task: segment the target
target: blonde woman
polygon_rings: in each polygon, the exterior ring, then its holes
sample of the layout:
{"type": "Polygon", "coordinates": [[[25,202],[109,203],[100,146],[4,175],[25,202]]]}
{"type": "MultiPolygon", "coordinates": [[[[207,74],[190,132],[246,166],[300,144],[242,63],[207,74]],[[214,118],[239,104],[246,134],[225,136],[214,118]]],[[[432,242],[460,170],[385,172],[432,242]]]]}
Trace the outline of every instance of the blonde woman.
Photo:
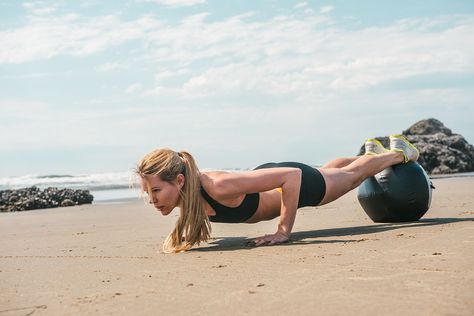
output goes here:
{"type": "Polygon", "coordinates": [[[358,157],[335,159],[318,169],[297,162],[267,163],[247,172],[233,173],[220,171],[200,172],[191,154],[185,151],[177,152],[166,148],[154,150],[145,156],[138,164],[136,171],[140,178],[142,190],[148,195],[150,203],[165,216],[170,214],[176,207],[180,207],[180,214],[174,229],[165,241],[163,248],[163,252],[179,252],[189,250],[193,245],[209,239],[211,231],[210,222],[245,223],[255,223],[281,217],[275,233],[255,238],[255,246],[279,244],[289,240],[298,207],[323,205],[335,200],[356,187],[365,179],[376,174],[389,166],[410,161],[416,161],[419,155],[418,150],[401,135],[391,135],[390,140],[390,150],[385,149],[377,140],[371,139],[365,142],[366,154],[358,157]]]}

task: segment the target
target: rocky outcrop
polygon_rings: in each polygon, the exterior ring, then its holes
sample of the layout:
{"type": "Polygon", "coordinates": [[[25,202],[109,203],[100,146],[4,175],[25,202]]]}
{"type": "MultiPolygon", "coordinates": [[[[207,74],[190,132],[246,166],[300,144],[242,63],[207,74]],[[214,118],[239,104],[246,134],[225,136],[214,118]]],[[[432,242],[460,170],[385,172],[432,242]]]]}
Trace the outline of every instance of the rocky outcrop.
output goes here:
{"type": "Polygon", "coordinates": [[[26,188],[11,190],[6,190],[0,191],[0,212],[9,212],[58,207],[71,206],[83,204],[89,204],[93,202],[93,197],[88,190],[77,190],[52,188],[52,187],[42,190],[36,187],[29,187],[31,188],[26,188]]]}
{"type": "MultiPolygon", "coordinates": [[[[441,122],[433,118],[421,120],[402,132],[403,135],[419,149],[420,155],[418,161],[429,174],[446,174],[464,172],[474,172],[474,147],[465,140],[463,136],[454,133],[441,122]]],[[[385,147],[389,148],[389,137],[376,137],[385,147]]],[[[363,145],[359,154],[363,154],[365,151],[363,145]]]]}

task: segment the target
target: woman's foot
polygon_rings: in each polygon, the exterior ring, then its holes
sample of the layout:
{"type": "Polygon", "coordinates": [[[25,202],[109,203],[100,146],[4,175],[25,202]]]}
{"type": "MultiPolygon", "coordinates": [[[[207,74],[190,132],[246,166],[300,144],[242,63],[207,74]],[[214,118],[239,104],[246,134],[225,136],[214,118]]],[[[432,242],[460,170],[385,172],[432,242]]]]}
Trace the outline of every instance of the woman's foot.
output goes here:
{"type": "Polygon", "coordinates": [[[419,156],[419,152],[416,147],[407,140],[403,135],[399,134],[397,135],[392,135],[388,138],[390,138],[390,151],[402,152],[404,156],[404,163],[406,163],[410,161],[415,161],[417,160],[419,156]]]}
{"type": "Polygon", "coordinates": [[[365,154],[368,155],[375,155],[385,153],[389,151],[389,150],[386,149],[381,142],[374,138],[370,138],[372,139],[368,139],[365,143],[365,154]]]}

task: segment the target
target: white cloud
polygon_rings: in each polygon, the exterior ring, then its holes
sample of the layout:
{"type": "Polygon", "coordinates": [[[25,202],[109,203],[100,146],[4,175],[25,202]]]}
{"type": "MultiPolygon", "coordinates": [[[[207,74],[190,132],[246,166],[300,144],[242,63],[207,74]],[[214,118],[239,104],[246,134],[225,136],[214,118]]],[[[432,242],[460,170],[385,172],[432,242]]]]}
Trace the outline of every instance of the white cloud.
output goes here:
{"type": "MultiPolygon", "coordinates": [[[[151,48],[153,57],[160,63],[176,64],[183,63],[191,64],[228,58],[227,63],[212,63],[200,72],[194,71],[185,83],[179,87],[181,95],[201,97],[241,91],[253,91],[266,94],[281,94],[294,93],[299,95],[332,93],[332,91],[351,90],[370,87],[385,82],[415,75],[439,72],[474,71],[474,44],[468,40],[474,30],[474,20],[467,18],[451,17],[452,26],[446,25],[435,32],[428,26],[446,23],[442,17],[440,21],[413,19],[386,26],[353,29],[334,26],[321,28],[320,25],[332,21],[310,17],[302,19],[281,16],[264,22],[247,22],[242,18],[235,18],[220,22],[207,23],[203,14],[189,18],[181,25],[164,29],[154,34],[156,39],[151,48]]],[[[168,89],[160,85],[151,95],[164,95],[168,89]]],[[[177,87],[172,87],[175,95],[177,87]]]]}
{"type": "Polygon", "coordinates": [[[155,81],[159,82],[168,78],[173,77],[174,73],[171,71],[163,71],[158,73],[154,75],[155,81]]]}
{"type": "Polygon", "coordinates": [[[118,69],[122,69],[125,68],[125,65],[119,63],[109,62],[107,63],[105,63],[98,66],[97,69],[100,72],[110,72],[118,69]]]}
{"type": "Polygon", "coordinates": [[[24,26],[14,29],[0,31],[0,41],[2,45],[0,52],[0,63],[19,63],[50,58],[60,55],[68,55],[85,56],[97,53],[111,47],[136,39],[143,39],[145,33],[160,26],[159,21],[145,16],[130,22],[122,22],[117,16],[111,15],[94,18],[83,18],[75,14],[70,14],[60,17],[30,17],[29,23],[24,26]]]}
{"type": "Polygon", "coordinates": [[[36,15],[47,15],[53,13],[57,10],[57,5],[48,5],[43,1],[34,1],[32,2],[28,2],[22,3],[22,7],[26,10],[31,14],[36,15]]]}
{"type": "Polygon", "coordinates": [[[88,8],[92,7],[97,6],[101,3],[101,0],[81,0],[80,3],[80,7],[83,8],[88,8]]]}
{"type": "Polygon", "coordinates": [[[167,70],[160,72],[156,73],[154,77],[155,79],[155,81],[160,82],[167,79],[175,77],[184,75],[189,73],[190,71],[189,69],[181,68],[183,69],[173,70],[167,70]]]}
{"type": "MultiPolygon", "coordinates": [[[[184,96],[188,98],[209,96],[246,90],[262,94],[275,94],[322,95],[334,91],[359,89],[410,76],[438,72],[474,71],[474,43],[470,40],[474,31],[474,19],[468,16],[447,16],[428,19],[405,19],[389,25],[364,28],[353,28],[336,23],[328,17],[315,14],[304,16],[278,16],[262,21],[248,20],[252,12],[219,21],[207,22],[208,12],[187,17],[175,25],[149,16],[125,21],[114,15],[85,18],[72,14],[60,17],[31,17],[26,25],[0,32],[0,63],[17,63],[45,59],[63,55],[84,56],[98,53],[124,43],[136,41],[147,49],[137,49],[130,57],[130,62],[141,63],[154,74],[156,86],[147,86],[142,82],[142,96],[184,96]],[[180,81],[173,80],[173,86],[165,86],[162,81],[180,76],[180,81]]],[[[112,61],[98,66],[98,71],[112,71],[125,65],[112,61]]],[[[325,6],[320,10],[328,13],[332,6],[325,6]]]]}
{"type": "Polygon", "coordinates": [[[34,73],[7,75],[0,75],[0,78],[21,79],[32,79],[43,78],[48,77],[55,74],[56,73],[50,73],[43,72],[39,73],[34,73]]]}
{"type": "Polygon", "coordinates": [[[144,90],[141,94],[141,96],[146,97],[175,97],[184,96],[182,93],[182,89],[181,89],[166,87],[158,85],[159,86],[152,87],[154,88],[144,90]]]}
{"type": "Polygon", "coordinates": [[[206,0],[149,0],[146,2],[154,2],[158,4],[170,7],[179,7],[192,6],[200,4],[203,4],[207,2],[206,0]]]}
{"type": "Polygon", "coordinates": [[[308,6],[308,3],[306,2],[301,2],[299,3],[298,3],[293,7],[297,9],[300,8],[304,8],[308,6]]]}
{"type": "MultiPolygon", "coordinates": [[[[150,83],[136,82],[121,89],[126,94],[159,99],[164,97],[172,100],[186,102],[190,99],[217,98],[226,99],[243,93],[264,96],[288,97],[295,104],[321,108],[334,102],[334,95],[346,95],[395,80],[436,73],[474,72],[474,43],[470,40],[474,31],[474,19],[469,16],[446,16],[423,19],[416,18],[400,20],[395,23],[362,28],[345,25],[319,14],[278,16],[265,20],[256,21],[250,12],[222,20],[207,21],[208,13],[195,14],[176,23],[164,22],[150,16],[124,21],[118,16],[111,15],[86,18],[76,15],[44,18],[40,17],[30,18],[24,26],[0,31],[0,63],[18,63],[62,56],[85,56],[98,53],[132,41],[135,47],[146,47],[129,52],[127,70],[138,68],[156,80],[150,83]]],[[[113,61],[98,66],[98,71],[111,71],[125,65],[113,61]]]]}
{"type": "Polygon", "coordinates": [[[319,12],[323,14],[326,13],[328,13],[334,10],[334,7],[332,6],[322,6],[324,7],[320,7],[319,12]]]}
{"type": "Polygon", "coordinates": [[[137,92],[142,89],[142,84],[138,83],[134,83],[134,84],[128,86],[125,91],[126,94],[132,94],[136,92],[137,92]]]}
{"type": "Polygon", "coordinates": [[[29,101],[13,99],[0,99],[0,118],[13,117],[27,117],[34,118],[45,110],[49,108],[48,105],[42,102],[34,101],[29,101]]]}

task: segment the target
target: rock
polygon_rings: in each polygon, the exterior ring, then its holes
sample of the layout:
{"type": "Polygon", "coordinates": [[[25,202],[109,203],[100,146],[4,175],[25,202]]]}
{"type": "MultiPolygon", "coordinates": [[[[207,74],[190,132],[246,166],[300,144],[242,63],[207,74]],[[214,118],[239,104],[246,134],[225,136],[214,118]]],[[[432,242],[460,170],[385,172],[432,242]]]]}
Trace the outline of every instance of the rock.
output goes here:
{"type": "MultiPolygon", "coordinates": [[[[474,147],[470,144],[459,134],[452,133],[451,129],[445,127],[443,123],[438,120],[431,118],[432,119],[421,120],[402,132],[403,135],[419,149],[420,155],[418,161],[429,174],[445,174],[474,171],[474,147]]],[[[388,137],[376,137],[385,147],[389,148],[389,141],[388,137]]],[[[363,154],[365,150],[363,145],[359,154],[363,154]]]]}
{"type": "Polygon", "coordinates": [[[75,206],[76,204],[76,203],[69,199],[66,199],[62,201],[60,205],[61,205],[61,207],[75,206]]]}
{"type": "Polygon", "coordinates": [[[430,119],[422,120],[414,124],[409,128],[402,133],[405,135],[430,135],[440,133],[450,136],[452,135],[452,131],[449,128],[445,127],[443,123],[436,119],[432,118],[430,119]]]}
{"type": "Polygon", "coordinates": [[[62,206],[71,206],[83,204],[89,204],[93,202],[93,197],[88,190],[76,190],[68,189],[48,188],[41,190],[36,187],[32,187],[28,188],[25,188],[13,190],[4,190],[0,191],[0,212],[10,212],[57,207],[62,206]]]}

